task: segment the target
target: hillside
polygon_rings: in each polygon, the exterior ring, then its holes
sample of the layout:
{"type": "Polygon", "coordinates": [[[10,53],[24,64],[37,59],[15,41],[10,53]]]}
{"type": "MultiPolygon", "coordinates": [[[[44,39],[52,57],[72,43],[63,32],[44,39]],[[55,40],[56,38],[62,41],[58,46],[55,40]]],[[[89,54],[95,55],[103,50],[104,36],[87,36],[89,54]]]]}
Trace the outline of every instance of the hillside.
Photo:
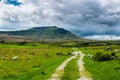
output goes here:
{"type": "Polygon", "coordinates": [[[76,39],[80,38],[78,37],[72,33],[62,28],[59,28],[55,26],[50,27],[52,26],[48,27],[36,27],[25,30],[15,31],[0,31],[0,34],[5,34],[9,35],[22,36],[33,38],[36,39],[34,38],[39,39],[76,39]]]}
{"type": "Polygon", "coordinates": [[[26,37],[20,36],[16,36],[4,34],[0,34],[0,41],[5,41],[10,42],[14,41],[15,42],[21,42],[25,41],[29,42],[33,42],[35,41],[31,39],[26,37]]]}

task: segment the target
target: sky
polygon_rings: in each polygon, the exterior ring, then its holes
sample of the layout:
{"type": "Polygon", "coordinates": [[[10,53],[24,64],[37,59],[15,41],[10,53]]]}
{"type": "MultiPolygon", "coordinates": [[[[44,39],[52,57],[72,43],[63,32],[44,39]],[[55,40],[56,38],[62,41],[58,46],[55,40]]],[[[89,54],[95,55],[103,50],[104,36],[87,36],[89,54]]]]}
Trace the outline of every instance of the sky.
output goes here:
{"type": "Polygon", "coordinates": [[[0,0],[0,30],[21,30],[30,28],[34,27],[47,26],[57,26],[68,30],[79,36],[91,39],[106,39],[120,39],[120,0],[0,0]]]}

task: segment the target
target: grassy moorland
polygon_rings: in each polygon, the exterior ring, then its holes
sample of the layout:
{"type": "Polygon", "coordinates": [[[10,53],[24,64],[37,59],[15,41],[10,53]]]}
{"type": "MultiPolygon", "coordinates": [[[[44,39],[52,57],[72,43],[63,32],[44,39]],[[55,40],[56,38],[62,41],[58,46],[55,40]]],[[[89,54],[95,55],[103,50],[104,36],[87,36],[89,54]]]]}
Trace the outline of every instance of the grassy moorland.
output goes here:
{"type": "Polygon", "coordinates": [[[28,44],[23,44],[25,45],[17,44],[7,44],[4,43],[0,44],[0,57],[4,56],[5,58],[4,60],[0,59],[0,80],[36,80],[41,79],[39,80],[44,80],[48,79],[58,66],[65,60],[69,57],[70,57],[69,52],[72,52],[72,49],[70,48],[64,48],[56,46],[54,46],[46,44],[32,44],[34,43],[28,44]],[[11,58],[15,56],[19,57],[18,58],[18,60],[14,61],[11,58]]]}
{"type": "MultiPolygon", "coordinates": [[[[86,56],[85,56],[84,60],[86,69],[90,72],[91,72],[92,76],[94,80],[120,80],[120,60],[118,59],[114,60],[100,61],[94,61],[91,59],[90,59],[86,56]]],[[[119,51],[117,52],[114,51],[115,49],[120,50],[120,46],[116,46],[112,45],[114,46],[109,46],[113,49],[111,50],[106,50],[106,46],[92,46],[81,48],[82,52],[86,54],[87,55],[88,54],[92,54],[94,55],[98,52],[100,52],[104,54],[110,54],[110,56],[112,52],[115,52],[116,56],[118,56],[119,59],[120,57],[120,53],[119,51]]]]}
{"type": "MultiPolygon", "coordinates": [[[[73,52],[72,48],[76,45],[78,45],[73,42],[65,43],[56,43],[58,44],[50,43],[42,43],[44,44],[39,43],[35,43],[31,42],[32,43],[22,42],[18,42],[14,43],[10,42],[11,43],[3,42],[1,43],[0,44],[0,80],[41,80],[46,80],[51,77],[51,76],[55,71],[55,69],[69,57],[72,55],[69,53],[73,52]],[[18,58],[19,59],[14,61],[13,62],[12,57],[17,56],[18,58]],[[2,58],[4,55],[5,59],[3,60],[2,58]]],[[[86,55],[84,58],[85,65],[85,69],[92,74],[92,76],[93,80],[120,80],[120,46],[115,45],[111,45],[110,48],[113,50],[106,50],[106,47],[108,46],[90,46],[90,45],[87,47],[81,47],[80,49],[85,55],[90,54],[94,55],[98,52],[100,52],[104,54],[109,54],[110,56],[112,52],[115,52],[115,55],[118,56],[118,59],[103,61],[94,61],[93,59],[89,59],[86,55]],[[118,50],[116,53],[115,50],[118,50]]],[[[78,58],[71,60],[67,65],[64,70],[64,73],[61,79],[64,80],[75,80],[79,78],[79,75],[77,62],[78,58]]],[[[79,47],[80,47],[80,45],[76,46],[79,47]]]]}

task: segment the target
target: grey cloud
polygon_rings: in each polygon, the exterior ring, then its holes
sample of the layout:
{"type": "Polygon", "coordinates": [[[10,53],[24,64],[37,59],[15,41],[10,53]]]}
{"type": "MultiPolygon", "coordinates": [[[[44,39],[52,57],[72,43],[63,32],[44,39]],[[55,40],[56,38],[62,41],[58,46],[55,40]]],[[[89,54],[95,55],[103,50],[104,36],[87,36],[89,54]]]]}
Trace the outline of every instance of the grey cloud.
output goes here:
{"type": "Polygon", "coordinates": [[[109,7],[107,6],[103,6],[102,3],[99,3],[99,0],[97,1],[93,0],[87,1],[89,0],[85,0],[83,1],[79,2],[81,3],[74,4],[75,2],[75,0],[73,4],[71,1],[67,3],[67,4],[66,6],[66,1],[62,1],[61,4],[65,7],[58,7],[54,8],[62,15],[55,17],[59,20],[65,23],[66,24],[68,24],[72,26],[73,27],[75,27],[74,30],[70,30],[72,31],[76,32],[75,33],[83,36],[88,35],[92,35],[96,34],[100,35],[105,34],[109,34],[109,35],[113,34],[118,35],[116,34],[120,33],[120,30],[114,29],[117,27],[119,27],[120,23],[120,18],[119,11],[115,12],[113,7],[114,7],[118,6],[117,7],[119,6],[114,4],[114,6],[110,4],[109,3],[109,7]],[[113,8],[113,12],[108,10],[112,9],[113,8]]]}
{"type": "MultiPolygon", "coordinates": [[[[105,11],[106,10],[102,9],[100,4],[95,1],[96,2],[92,1],[87,2],[89,1],[83,1],[81,4],[81,2],[76,4],[72,4],[72,2],[69,3],[68,1],[67,6],[64,2],[63,0],[63,3],[62,3],[64,7],[63,9],[63,7],[61,8],[62,7],[58,8],[58,6],[56,10],[61,13],[61,16],[58,16],[63,20],[68,23],[71,23],[74,19],[75,21],[73,22],[79,22],[77,21],[83,22],[87,21],[92,20],[92,19],[97,17],[105,11]]],[[[76,25],[76,24],[77,23],[73,24],[76,25]]]]}
{"type": "Polygon", "coordinates": [[[120,15],[111,15],[107,14],[109,15],[100,15],[97,19],[98,22],[102,24],[106,24],[110,26],[114,26],[119,23],[120,17],[120,15]]]}

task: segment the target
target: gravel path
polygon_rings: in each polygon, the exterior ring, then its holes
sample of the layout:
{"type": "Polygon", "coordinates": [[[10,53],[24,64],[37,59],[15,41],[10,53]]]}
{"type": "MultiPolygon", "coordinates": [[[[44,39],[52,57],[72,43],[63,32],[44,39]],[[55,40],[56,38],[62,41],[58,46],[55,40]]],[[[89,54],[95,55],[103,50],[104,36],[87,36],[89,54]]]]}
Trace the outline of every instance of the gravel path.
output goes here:
{"type": "Polygon", "coordinates": [[[56,69],[55,73],[53,73],[51,78],[47,79],[50,80],[60,80],[61,77],[64,72],[64,68],[66,67],[67,63],[71,61],[72,59],[77,57],[78,53],[79,52],[74,52],[71,54],[75,54],[73,56],[69,58],[65,61],[56,69]]]}
{"type": "Polygon", "coordinates": [[[91,78],[87,78],[87,75],[84,73],[86,73],[85,70],[83,59],[85,55],[80,51],[77,53],[80,55],[80,59],[78,61],[79,70],[80,74],[80,78],[77,80],[93,80],[91,78]]]}
{"type": "Polygon", "coordinates": [[[77,62],[79,67],[80,77],[80,78],[76,80],[92,80],[92,79],[87,77],[86,73],[87,71],[85,69],[83,59],[85,55],[80,51],[76,51],[71,54],[75,54],[73,56],[69,58],[60,65],[52,75],[51,78],[47,79],[50,80],[60,80],[60,79],[62,76],[64,72],[64,68],[66,67],[67,63],[71,61],[72,59],[77,57],[77,55],[80,55],[80,58],[77,62]]]}

